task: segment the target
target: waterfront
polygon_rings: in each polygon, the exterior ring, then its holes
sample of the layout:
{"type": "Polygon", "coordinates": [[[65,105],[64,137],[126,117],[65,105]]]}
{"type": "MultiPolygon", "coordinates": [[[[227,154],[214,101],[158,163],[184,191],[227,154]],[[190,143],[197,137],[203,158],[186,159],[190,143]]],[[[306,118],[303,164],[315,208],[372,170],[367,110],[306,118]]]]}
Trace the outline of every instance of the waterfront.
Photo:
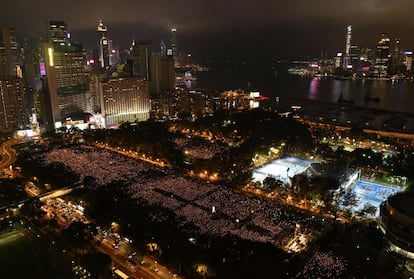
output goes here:
{"type": "Polygon", "coordinates": [[[381,110],[406,114],[414,114],[414,110],[412,104],[414,104],[414,82],[401,80],[397,81],[385,80],[338,80],[333,78],[305,77],[290,75],[286,72],[290,64],[280,64],[272,65],[257,63],[232,65],[218,65],[210,67],[211,71],[197,73],[198,80],[194,87],[220,91],[241,88],[247,90],[256,90],[261,91],[263,95],[268,96],[274,103],[277,96],[279,97],[280,103],[285,105],[294,104],[299,101],[308,100],[325,103],[337,103],[342,93],[343,100],[352,101],[353,106],[365,108],[381,110]],[[366,99],[367,93],[372,99],[370,100],[366,99]],[[378,101],[373,100],[378,97],[378,101]]]}

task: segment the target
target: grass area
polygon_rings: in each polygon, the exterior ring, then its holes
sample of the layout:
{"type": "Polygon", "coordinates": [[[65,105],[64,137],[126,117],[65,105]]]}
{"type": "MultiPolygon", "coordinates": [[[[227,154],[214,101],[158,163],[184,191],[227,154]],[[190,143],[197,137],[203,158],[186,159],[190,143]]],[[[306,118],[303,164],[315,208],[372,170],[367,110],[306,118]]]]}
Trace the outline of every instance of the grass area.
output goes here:
{"type": "Polygon", "coordinates": [[[18,230],[0,234],[0,278],[68,278],[58,266],[52,255],[48,253],[48,248],[38,241],[35,240],[26,235],[24,230],[18,230]]]}

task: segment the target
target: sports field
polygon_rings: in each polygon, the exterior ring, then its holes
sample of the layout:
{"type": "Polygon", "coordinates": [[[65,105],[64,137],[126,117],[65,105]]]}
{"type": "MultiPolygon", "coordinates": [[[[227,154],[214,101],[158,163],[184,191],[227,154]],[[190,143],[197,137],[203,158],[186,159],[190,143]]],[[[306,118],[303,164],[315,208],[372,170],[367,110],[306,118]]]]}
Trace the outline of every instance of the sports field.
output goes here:
{"type": "Polygon", "coordinates": [[[281,181],[285,184],[287,181],[287,177],[292,177],[297,174],[301,173],[309,167],[312,162],[307,160],[305,160],[295,157],[290,156],[286,156],[275,160],[269,163],[262,166],[254,171],[252,175],[253,181],[257,181],[262,182],[265,178],[269,176],[281,181]]]}
{"type": "Polygon", "coordinates": [[[48,252],[47,247],[41,244],[39,240],[30,238],[23,230],[10,231],[12,232],[2,233],[0,232],[0,278],[54,278],[67,278],[57,265],[53,258],[48,252]]]}
{"type": "Polygon", "coordinates": [[[395,194],[401,191],[400,189],[392,187],[371,182],[368,181],[358,180],[350,190],[355,193],[359,201],[358,204],[353,207],[351,211],[358,212],[362,210],[366,204],[370,204],[377,207],[377,211],[375,216],[378,216],[379,212],[378,207],[379,209],[380,204],[384,201],[391,195],[395,194]]]}

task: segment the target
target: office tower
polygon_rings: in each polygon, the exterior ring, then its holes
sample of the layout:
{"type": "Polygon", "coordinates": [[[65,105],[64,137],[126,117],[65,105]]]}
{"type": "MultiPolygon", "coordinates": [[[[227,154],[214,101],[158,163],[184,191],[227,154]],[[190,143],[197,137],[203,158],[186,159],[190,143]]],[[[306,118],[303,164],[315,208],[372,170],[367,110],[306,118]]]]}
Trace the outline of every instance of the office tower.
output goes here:
{"type": "Polygon", "coordinates": [[[175,60],[178,56],[177,39],[177,30],[176,28],[172,28],[171,31],[171,37],[170,41],[171,45],[171,54],[175,60]]]}
{"type": "Polygon", "coordinates": [[[161,57],[163,57],[167,56],[167,51],[166,46],[163,40],[162,40],[160,44],[160,53],[161,57]]]}
{"type": "Polygon", "coordinates": [[[0,132],[11,132],[15,131],[19,129],[27,129],[29,122],[29,114],[28,109],[24,82],[22,78],[14,77],[12,78],[0,79],[0,132]]]}
{"type": "Polygon", "coordinates": [[[352,27],[350,24],[348,27],[347,25],[346,43],[345,53],[344,57],[344,61],[343,65],[346,70],[350,64],[351,65],[350,53],[352,37],[352,27]]]}
{"type": "Polygon", "coordinates": [[[399,66],[403,65],[403,52],[400,45],[400,39],[398,38],[396,38],[394,42],[394,48],[392,54],[392,69],[398,71],[398,68],[402,68],[399,66]]]}
{"type": "Polygon", "coordinates": [[[403,62],[406,71],[410,72],[412,71],[412,67],[413,53],[414,52],[410,51],[406,50],[408,51],[404,51],[403,56],[403,62]]]}
{"type": "Polygon", "coordinates": [[[174,60],[172,56],[168,56],[162,57],[159,55],[153,55],[151,61],[151,76],[150,89],[151,95],[159,94],[166,92],[173,92],[175,89],[175,77],[174,60]]]}
{"type": "Polygon", "coordinates": [[[361,65],[360,64],[361,51],[360,47],[355,45],[351,45],[349,51],[348,58],[349,56],[349,63],[348,68],[354,70],[352,71],[356,71],[359,70],[361,65]]]}
{"type": "Polygon", "coordinates": [[[15,34],[15,30],[12,28],[0,27],[0,78],[9,78],[18,76],[18,70],[21,64],[20,59],[19,50],[15,34]]]}
{"type": "Polygon", "coordinates": [[[105,127],[109,128],[117,125],[123,122],[145,121],[149,119],[150,106],[149,93],[149,81],[138,77],[129,77],[127,78],[123,78],[109,79],[108,81],[100,83],[102,117],[105,119],[105,127]]]}
{"type": "Polygon", "coordinates": [[[5,132],[12,132],[18,129],[22,129],[27,127],[29,123],[29,113],[25,85],[22,74],[21,61],[17,42],[14,30],[13,28],[0,27],[0,107],[0,131],[5,132]]]}
{"type": "Polygon", "coordinates": [[[335,69],[336,68],[340,68],[342,65],[342,60],[343,54],[342,52],[338,52],[335,57],[334,60],[335,69]]]}
{"type": "Polygon", "coordinates": [[[140,41],[136,42],[134,41],[131,47],[131,55],[133,66],[133,75],[136,76],[141,77],[149,81],[151,76],[150,77],[151,72],[150,68],[151,60],[151,54],[152,56],[151,48],[152,40],[146,40],[144,41],[140,41]]]}
{"type": "Polygon", "coordinates": [[[388,74],[388,72],[391,54],[390,51],[390,38],[388,33],[382,33],[379,42],[378,40],[376,56],[374,68],[374,74],[378,77],[386,77],[388,74]]]}
{"type": "Polygon", "coordinates": [[[110,66],[110,42],[107,37],[107,28],[108,27],[103,24],[102,20],[100,20],[97,29],[99,40],[98,44],[99,46],[99,63],[101,68],[106,68],[110,66]]]}
{"type": "Polygon", "coordinates": [[[63,21],[50,21],[49,24],[49,41],[55,44],[62,44],[62,45],[67,43],[69,38],[70,38],[70,34],[68,32],[66,23],[63,21]]]}
{"type": "Polygon", "coordinates": [[[84,61],[82,45],[69,42],[63,42],[55,43],[51,42],[44,45],[44,49],[46,56],[46,74],[50,97],[53,122],[58,129],[64,121],[82,113],[87,110],[86,93],[86,80],[84,70],[84,61]]]}

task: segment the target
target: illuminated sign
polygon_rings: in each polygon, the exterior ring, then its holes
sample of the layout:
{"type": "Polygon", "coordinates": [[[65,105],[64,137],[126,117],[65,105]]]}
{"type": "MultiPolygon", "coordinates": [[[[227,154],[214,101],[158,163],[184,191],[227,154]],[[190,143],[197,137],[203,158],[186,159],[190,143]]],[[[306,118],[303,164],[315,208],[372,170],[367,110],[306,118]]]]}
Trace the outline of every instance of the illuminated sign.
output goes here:
{"type": "Polygon", "coordinates": [[[405,50],[404,55],[411,55],[414,53],[411,51],[406,51],[405,50]]]}
{"type": "Polygon", "coordinates": [[[341,57],[343,55],[342,52],[338,52],[337,55],[339,57],[341,57]]]}
{"type": "Polygon", "coordinates": [[[39,65],[40,72],[41,76],[46,76],[46,67],[44,62],[40,62],[39,65]]]}
{"type": "Polygon", "coordinates": [[[49,62],[49,64],[52,68],[54,65],[53,52],[53,48],[48,47],[50,48],[48,48],[49,62]]]}

